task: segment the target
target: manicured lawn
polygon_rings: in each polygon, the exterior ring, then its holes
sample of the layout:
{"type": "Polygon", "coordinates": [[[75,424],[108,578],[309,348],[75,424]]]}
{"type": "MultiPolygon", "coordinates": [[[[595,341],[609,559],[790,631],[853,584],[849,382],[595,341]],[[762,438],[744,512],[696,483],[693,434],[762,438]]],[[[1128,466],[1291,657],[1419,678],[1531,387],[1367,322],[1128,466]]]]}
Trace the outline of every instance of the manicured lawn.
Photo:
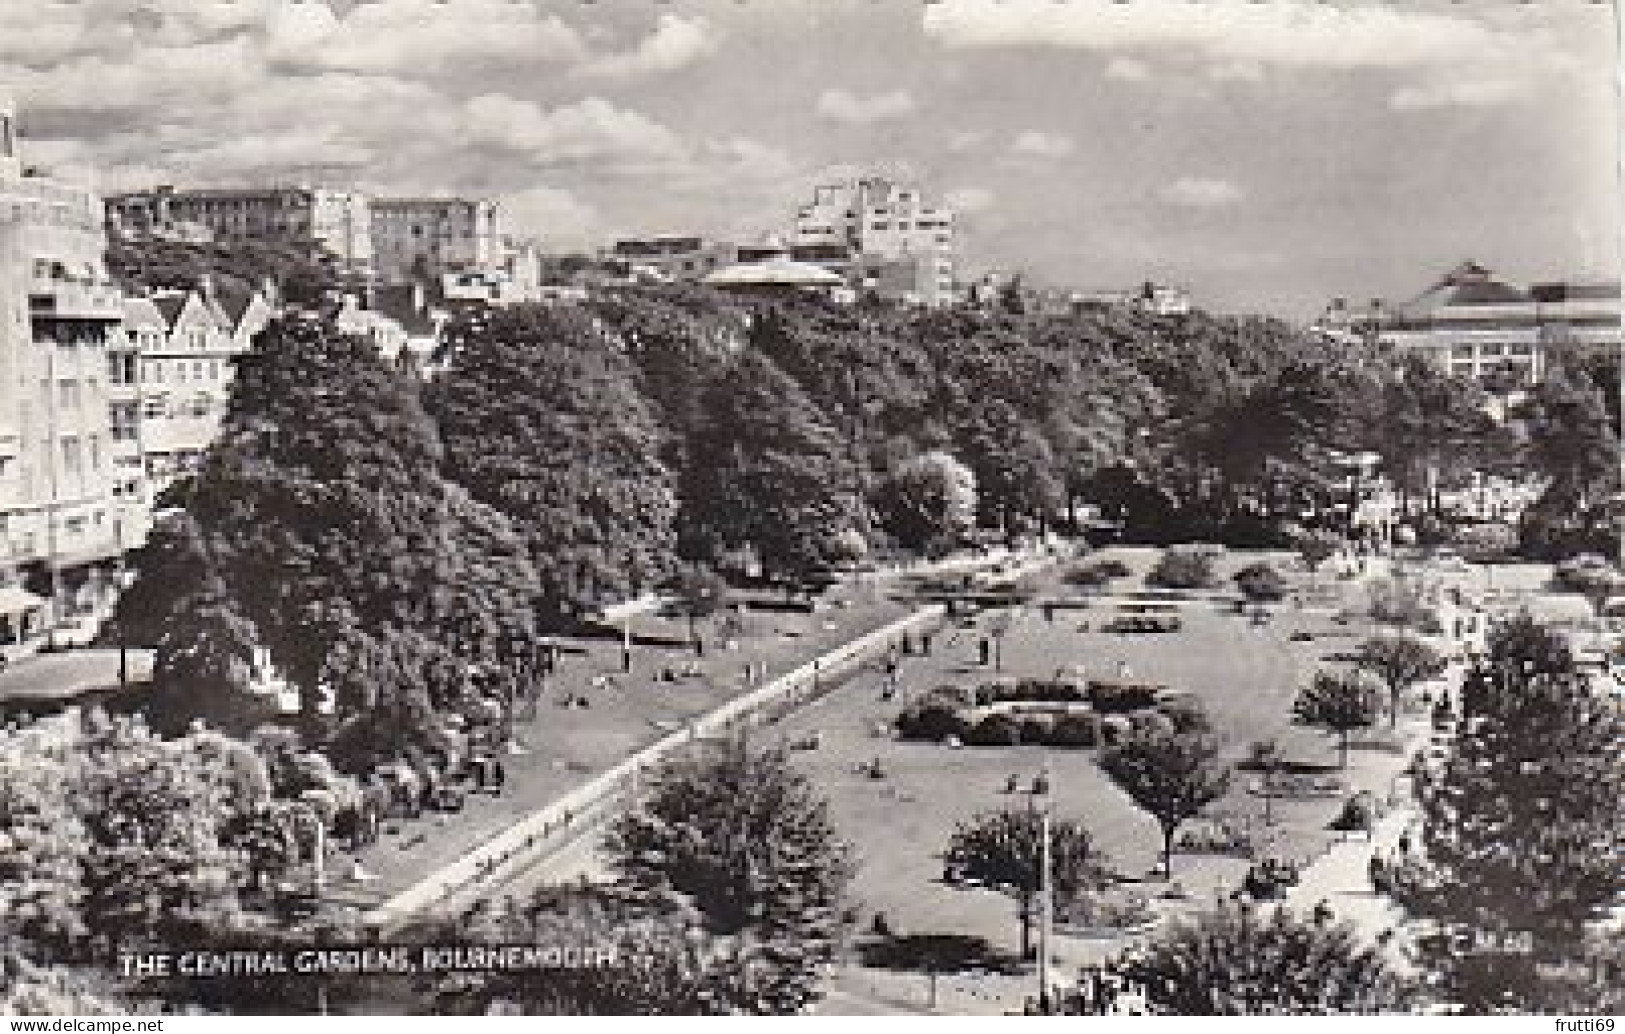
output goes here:
{"type": "MultiPolygon", "coordinates": [[[[785,721],[781,730],[791,742],[816,729],[821,745],[796,757],[829,797],[839,829],[856,845],[859,863],[854,889],[866,930],[873,912],[882,912],[895,932],[975,933],[1012,952],[1020,943],[1015,899],[994,891],[956,888],[942,884],[940,855],[956,824],[980,811],[1028,800],[1003,793],[1011,774],[1025,787],[1035,771],[1049,767],[1055,813],[1081,819],[1121,875],[1141,880],[1160,864],[1160,835],[1153,819],[1138,810],[1095,766],[1096,751],[1023,746],[951,748],[937,744],[894,741],[876,731],[896,715],[902,701],[882,702],[879,676],[867,673],[785,721]],[[859,769],[878,758],[885,778],[873,779],[859,769]]],[[[1093,675],[1115,676],[1126,663],[1134,678],[1160,682],[1201,696],[1231,760],[1241,760],[1254,740],[1274,737],[1293,761],[1336,763],[1332,739],[1291,724],[1291,702],[1325,654],[1351,648],[1360,633],[1333,623],[1329,610],[1300,610],[1285,602],[1268,625],[1257,626],[1222,601],[1200,601],[1181,608],[1185,626],[1177,633],[1115,634],[1097,631],[1116,606],[1104,600],[1091,609],[1058,611],[1050,623],[1036,607],[1016,610],[1002,649],[1003,675],[1052,676],[1058,669],[1082,666],[1093,675]],[[1293,641],[1293,632],[1310,632],[1309,641],[1293,641]]],[[[946,682],[975,683],[995,675],[978,664],[978,645],[989,624],[985,618],[976,629],[957,629],[938,637],[932,657],[906,658],[901,672],[904,697],[946,682]]],[[[1323,828],[1340,806],[1340,800],[1274,801],[1278,852],[1306,860],[1336,836],[1323,828]]],[[[1174,879],[1190,897],[1185,903],[1154,902],[1159,911],[1184,909],[1238,883],[1248,864],[1245,860],[1175,853],[1174,879]]],[[[1355,786],[1387,783],[1402,757],[1356,750],[1351,781],[1355,786]]],[[[1095,960],[1121,947],[1121,943],[1061,937],[1056,952],[1069,966],[1095,960]]],[[[1262,802],[1248,791],[1248,773],[1236,772],[1230,795],[1213,809],[1261,818],[1262,802]]],[[[1113,588],[1121,593],[1142,590],[1138,577],[1154,562],[1153,551],[1111,550],[1137,573],[1113,588]]],[[[1321,575],[1315,583],[1326,592],[1358,599],[1359,589],[1321,575]]],[[[1237,553],[1220,561],[1223,576],[1259,557],[1237,553]]],[[[1153,877],[1143,889],[1155,898],[1167,886],[1153,877]]],[[[1066,591],[1053,581],[1043,592],[1066,591]]]]}
{"type": "MultiPolygon", "coordinates": [[[[871,587],[842,587],[827,595],[828,605],[814,614],[748,611],[742,618],[745,628],[734,650],[723,649],[712,626],[702,622],[708,645],[705,656],[697,659],[688,644],[686,621],[649,614],[632,618],[634,672],[622,674],[620,639],[566,640],[559,671],[542,694],[534,717],[520,726],[517,737],[528,753],[503,758],[509,776],[506,792],[498,797],[472,796],[462,812],[391,824],[397,830],[358,855],[364,870],[379,878],[360,884],[342,880],[333,887],[337,896],[360,905],[372,905],[436,868],[458,858],[511,824],[685,722],[745,690],[744,671],[747,662],[765,661],[770,677],[908,612],[907,606],[884,598],[871,587]],[[678,673],[692,664],[703,674],[667,682],[659,678],[664,668],[678,673]],[[590,701],[587,708],[560,706],[564,700],[580,696],[590,701]]],[[[348,860],[334,868],[348,871],[348,860]]]]}

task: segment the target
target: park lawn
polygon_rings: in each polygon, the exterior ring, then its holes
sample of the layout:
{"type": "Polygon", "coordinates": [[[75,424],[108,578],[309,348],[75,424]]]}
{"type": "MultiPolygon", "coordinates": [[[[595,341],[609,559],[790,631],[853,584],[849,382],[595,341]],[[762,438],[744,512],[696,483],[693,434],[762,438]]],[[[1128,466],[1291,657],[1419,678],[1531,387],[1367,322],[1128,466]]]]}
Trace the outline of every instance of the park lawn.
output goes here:
{"type": "MultiPolygon", "coordinates": [[[[425,813],[420,820],[393,822],[386,828],[394,830],[354,857],[373,878],[361,883],[342,878],[333,887],[335,899],[362,907],[374,905],[437,868],[454,861],[509,826],[689,720],[746,691],[743,673],[747,662],[765,662],[770,677],[789,670],[834,647],[907,614],[911,607],[885,597],[871,586],[842,585],[825,594],[830,605],[813,614],[748,611],[743,618],[745,629],[734,650],[723,649],[709,633],[705,657],[697,658],[688,644],[687,621],[647,613],[630,619],[635,642],[632,674],[621,674],[620,639],[561,639],[565,649],[558,672],[543,691],[534,717],[520,724],[516,737],[528,752],[503,758],[509,781],[501,796],[472,795],[462,811],[451,814],[425,813]],[[658,678],[663,668],[679,671],[694,662],[704,675],[667,682],[658,678]],[[587,708],[560,706],[563,699],[584,695],[591,703],[587,708]],[[603,676],[614,676],[608,684],[592,685],[603,676]]],[[[350,869],[348,860],[334,868],[342,876],[350,869]]]]}
{"type": "MultiPolygon", "coordinates": [[[[798,762],[828,795],[838,829],[855,845],[858,865],[853,889],[867,930],[873,913],[884,913],[891,930],[904,933],[954,932],[986,936],[996,947],[1014,952],[1020,943],[1016,902],[1002,893],[943,885],[940,856],[956,824],[985,809],[1026,804],[1026,798],[1003,793],[1009,775],[1019,776],[1023,787],[1042,766],[1050,769],[1056,814],[1081,820],[1122,876],[1147,880],[1143,889],[1153,898],[1167,888],[1160,880],[1160,832],[1099,770],[1094,751],[1025,746],[952,748],[880,737],[876,728],[894,718],[903,701],[881,702],[878,676],[866,674],[784,721],[781,734],[791,743],[817,730],[819,748],[797,753],[798,762]],[[878,759],[886,777],[874,780],[859,768],[878,759]]],[[[1184,628],[1178,633],[1125,635],[1095,631],[1114,606],[1104,602],[1090,610],[1060,611],[1050,623],[1035,609],[1016,609],[1001,651],[1003,675],[1051,676],[1060,668],[1082,666],[1092,675],[1115,676],[1125,662],[1133,675],[1200,695],[1232,761],[1243,759],[1252,741],[1274,737],[1293,761],[1335,763],[1337,753],[1330,737],[1291,724],[1291,702],[1326,653],[1349,649],[1364,631],[1333,624],[1331,612],[1281,607],[1272,623],[1258,627],[1223,603],[1203,600],[1183,608],[1184,628]],[[1292,641],[1292,631],[1312,632],[1310,641],[1292,641]]],[[[946,682],[974,683],[995,675],[977,663],[986,620],[975,629],[956,629],[939,637],[932,657],[907,658],[901,671],[904,697],[946,682]]],[[[1337,836],[1324,828],[1342,804],[1340,799],[1273,801],[1275,852],[1305,862],[1337,836]]],[[[1160,913],[1184,910],[1237,886],[1249,863],[1242,859],[1175,853],[1174,880],[1186,894],[1184,902],[1153,902],[1160,913]]],[[[1067,966],[1097,961],[1124,943],[1061,937],[1055,953],[1067,966]]],[[[1262,817],[1262,801],[1249,791],[1248,773],[1236,772],[1231,792],[1210,810],[1262,817]]],[[[1370,784],[1366,768],[1384,769],[1403,760],[1355,751],[1348,779],[1352,788],[1370,784]]],[[[1155,550],[1123,549],[1102,552],[1124,560],[1139,575],[1155,561],[1155,550]]],[[[1320,576],[1316,584],[1357,604],[1363,589],[1320,576]]],[[[1237,551],[1220,560],[1223,575],[1259,558],[1237,551]]],[[[1040,587],[1040,596],[1068,592],[1053,578],[1040,587]]],[[[1121,593],[1142,589],[1136,576],[1113,587],[1121,593]]]]}

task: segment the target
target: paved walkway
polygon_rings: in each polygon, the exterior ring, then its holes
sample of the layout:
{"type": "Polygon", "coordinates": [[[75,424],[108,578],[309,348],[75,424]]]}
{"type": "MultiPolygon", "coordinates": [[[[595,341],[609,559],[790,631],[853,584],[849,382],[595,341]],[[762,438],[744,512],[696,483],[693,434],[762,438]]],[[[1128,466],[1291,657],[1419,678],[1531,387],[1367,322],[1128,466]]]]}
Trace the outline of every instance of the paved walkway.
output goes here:
{"type": "Polygon", "coordinates": [[[1389,961],[1403,972],[1411,967],[1401,948],[1404,938],[1397,935],[1407,916],[1403,909],[1373,889],[1369,876],[1369,861],[1374,853],[1387,857],[1398,856],[1397,843],[1407,828],[1417,821],[1417,811],[1408,804],[1392,810],[1383,817],[1369,837],[1356,835],[1337,843],[1303,872],[1299,883],[1290,890],[1285,906],[1307,919],[1324,902],[1336,920],[1350,924],[1363,942],[1386,944],[1389,961]]]}

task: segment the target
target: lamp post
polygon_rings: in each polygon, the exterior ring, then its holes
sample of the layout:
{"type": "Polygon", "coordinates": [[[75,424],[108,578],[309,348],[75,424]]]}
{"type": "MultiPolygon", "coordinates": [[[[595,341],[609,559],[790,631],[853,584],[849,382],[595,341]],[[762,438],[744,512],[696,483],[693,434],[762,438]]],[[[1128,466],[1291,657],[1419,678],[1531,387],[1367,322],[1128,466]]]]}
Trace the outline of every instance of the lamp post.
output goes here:
{"type": "Polygon", "coordinates": [[[1049,797],[1050,780],[1047,764],[1033,780],[1029,795],[1039,814],[1040,828],[1039,899],[1040,914],[1037,975],[1039,983],[1038,1003],[1040,1012],[1047,1015],[1051,1012],[1050,975],[1050,950],[1053,922],[1053,891],[1051,845],[1051,813],[1049,797]]]}

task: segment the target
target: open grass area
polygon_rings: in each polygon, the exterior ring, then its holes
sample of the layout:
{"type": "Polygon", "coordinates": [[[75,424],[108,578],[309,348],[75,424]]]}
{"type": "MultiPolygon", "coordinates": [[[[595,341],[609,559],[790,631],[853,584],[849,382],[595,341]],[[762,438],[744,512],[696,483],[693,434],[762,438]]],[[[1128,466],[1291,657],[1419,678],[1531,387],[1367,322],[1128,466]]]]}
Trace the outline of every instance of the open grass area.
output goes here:
{"type": "Polygon", "coordinates": [[[634,640],[632,673],[623,673],[620,637],[560,639],[564,652],[557,672],[543,691],[533,716],[519,725],[516,736],[526,753],[503,758],[509,778],[504,793],[496,797],[473,795],[463,811],[390,824],[384,838],[356,856],[371,879],[362,884],[342,879],[333,887],[337,898],[359,905],[373,905],[427,873],[458,858],[513,823],[686,722],[746,690],[746,664],[765,664],[769,678],[902,615],[910,608],[888,598],[872,583],[832,588],[816,613],[747,610],[739,619],[742,626],[731,650],[722,642],[717,619],[700,623],[708,649],[698,658],[689,644],[686,620],[645,613],[629,619],[634,640]],[[689,669],[698,673],[668,681],[660,677],[667,668],[675,675],[689,669]],[[563,706],[565,700],[584,698],[588,706],[563,706]]]}
{"type": "MultiPolygon", "coordinates": [[[[958,933],[985,936],[999,949],[1015,952],[1020,941],[1016,901],[996,891],[943,884],[940,856],[957,822],[1001,805],[1025,806],[1027,798],[1004,793],[1012,774],[1025,786],[1041,767],[1050,769],[1055,814],[1081,819],[1121,876],[1140,882],[1160,914],[1185,911],[1239,885],[1246,859],[1175,853],[1174,881],[1187,895],[1182,901],[1160,901],[1159,830],[1096,766],[1096,751],[1032,746],[955,748],[933,743],[899,742],[881,733],[909,696],[948,682],[971,684],[996,676],[979,662],[980,642],[993,622],[986,613],[976,625],[939,636],[931,656],[904,659],[899,700],[882,701],[879,675],[863,675],[786,720],[780,728],[790,743],[818,731],[820,746],[796,756],[830,799],[838,827],[856,846],[859,864],[854,889],[866,928],[877,911],[897,933],[958,933]],[[877,760],[884,777],[873,778],[862,769],[877,760]]],[[[1099,630],[1118,604],[1103,598],[1087,609],[1057,611],[1050,622],[1037,607],[1012,609],[1002,648],[1002,675],[1047,677],[1066,667],[1113,678],[1126,666],[1134,679],[1165,683],[1201,697],[1231,761],[1243,760],[1253,740],[1275,738],[1291,762],[1336,765],[1334,740],[1291,723],[1292,699],[1327,655],[1352,649],[1369,628],[1333,621],[1338,608],[1358,609],[1365,590],[1359,584],[1298,572],[1289,577],[1296,588],[1313,581],[1317,594],[1338,605],[1305,609],[1283,602],[1267,624],[1257,624],[1222,600],[1204,599],[1181,605],[1182,631],[1117,635],[1099,630]]],[[[1343,803],[1337,798],[1273,801],[1272,852],[1307,861],[1339,836],[1325,828],[1343,803]]],[[[1347,792],[1364,787],[1385,797],[1405,759],[1399,753],[1356,749],[1351,758],[1347,792]]],[[[1246,771],[1236,771],[1229,796],[1209,810],[1262,820],[1263,805],[1246,771]]],[[[1121,948],[1124,941],[1061,937],[1054,954],[1068,966],[1096,961],[1121,948]]],[[[1138,592],[1156,551],[1113,549],[1100,557],[1122,559],[1135,573],[1111,588],[1117,594],[1138,592]]],[[[1221,579],[1260,556],[1236,553],[1219,560],[1221,579]]],[[[1041,588],[1041,595],[1073,594],[1053,576],[1041,588]]],[[[1003,1000],[989,989],[987,1004],[1003,1000]]]]}

